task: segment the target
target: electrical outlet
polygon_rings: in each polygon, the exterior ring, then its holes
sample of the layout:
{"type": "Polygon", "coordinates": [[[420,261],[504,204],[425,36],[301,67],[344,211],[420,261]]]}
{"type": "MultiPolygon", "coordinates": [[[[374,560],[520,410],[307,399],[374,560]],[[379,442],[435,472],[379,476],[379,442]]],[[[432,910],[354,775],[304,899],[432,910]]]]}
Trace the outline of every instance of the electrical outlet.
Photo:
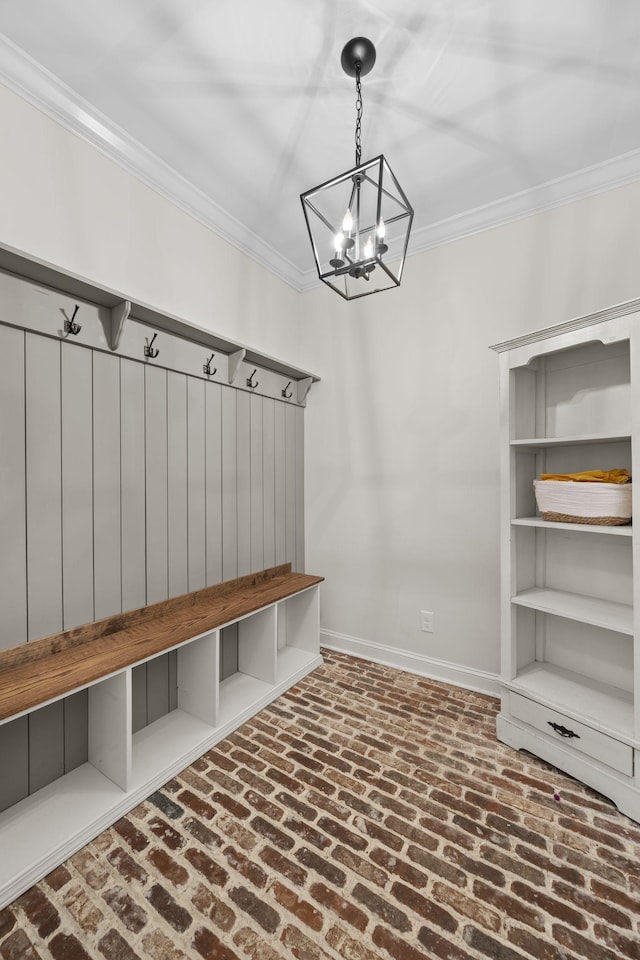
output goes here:
{"type": "Polygon", "coordinates": [[[434,632],[434,615],[432,611],[420,611],[421,625],[421,629],[423,632],[432,633],[434,632]]]}

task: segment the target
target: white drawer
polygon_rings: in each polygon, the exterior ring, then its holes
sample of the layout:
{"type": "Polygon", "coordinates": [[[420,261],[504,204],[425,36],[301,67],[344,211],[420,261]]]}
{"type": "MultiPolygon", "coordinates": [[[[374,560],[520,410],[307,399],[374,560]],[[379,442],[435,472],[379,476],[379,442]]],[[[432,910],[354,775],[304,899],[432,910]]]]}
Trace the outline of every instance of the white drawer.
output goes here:
{"type": "Polygon", "coordinates": [[[598,761],[628,776],[633,776],[633,748],[611,737],[527,698],[513,692],[509,692],[509,707],[511,716],[526,723],[542,732],[562,742],[563,746],[581,752],[598,761]]]}

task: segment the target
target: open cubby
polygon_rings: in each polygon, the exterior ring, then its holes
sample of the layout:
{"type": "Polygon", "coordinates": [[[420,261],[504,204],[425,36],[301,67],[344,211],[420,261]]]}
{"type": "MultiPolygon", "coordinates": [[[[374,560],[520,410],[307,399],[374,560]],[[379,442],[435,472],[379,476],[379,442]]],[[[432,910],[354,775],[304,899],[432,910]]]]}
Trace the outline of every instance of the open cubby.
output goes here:
{"type": "MultiPolygon", "coordinates": [[[[184,639],[168,650],[153,650],[153,631],[149,621],[149,640],[141,640],[139,622],[144,610],[133,614],[137,639],[151,650],[144,660],[134,661],[74,691],[0,722],[0,759],[20,775],[20,787],[3,786],[0,796],[5,808],[0,814],[0,909],[242,723],[323,662],[319,652],[319,578],[273,570],[269,576],[256,575],[256,583],[238,579],[237,595],[224,584],[211,601],[230,613],[228,621],[184,639]],[[48,782],[30,792],[29,724],[46,725],[48,712],[66,709],[85,716],[84,741],[67,745],[77,765],[74,769],[47,773],[48,782]]],[[[176,616],[184,622],[202,623],[195,603],[179,599],[176,616]]],[[[96,643],[101,644],[100,624],[87,626],[96,643]]],[[[58,637],[43,641],[46,651],[62,646],[58,637]]],[[[19,663],[15,670],[26,676],[29,670],[19,663]]],[[[106,645],[116,648],[111,634],[106,645]]],[[[64,757],[64,743],[58,752],[64,757]]]]}
{"type": "Polygon", "coordinates": [[[569,438],[584,435],[618,435],[631,433],[631,389],[629,340],[624,338],[609,345],[595,340],[546,352],[530,358],[527,363],[511,370],[512,386],[512,411],[510,426],[510,440],[569,438]]]}
{"type": "Polygon", "coordinates": [[[289,675],[297,670],[304,662],[309,653],[313,648],[313,623],[319,620],[319,595],[317,591],[307,590],[280,602],[277,606],[277,678],[289,675]]]}

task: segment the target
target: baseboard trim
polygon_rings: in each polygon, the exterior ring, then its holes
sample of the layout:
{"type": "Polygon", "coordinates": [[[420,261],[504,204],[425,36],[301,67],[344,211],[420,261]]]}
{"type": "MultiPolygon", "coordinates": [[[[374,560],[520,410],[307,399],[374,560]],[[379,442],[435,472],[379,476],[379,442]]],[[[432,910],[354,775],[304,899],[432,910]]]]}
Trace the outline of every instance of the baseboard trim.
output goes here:
{"type": "Polygon", "coordinates": [[[415,674],[442,681],[471,690],[497,696],[501,695],[500,675],[432,658],[414,652],[338,633],[333,631],[320,629],[320,642],[323,647],[415,674]]]}

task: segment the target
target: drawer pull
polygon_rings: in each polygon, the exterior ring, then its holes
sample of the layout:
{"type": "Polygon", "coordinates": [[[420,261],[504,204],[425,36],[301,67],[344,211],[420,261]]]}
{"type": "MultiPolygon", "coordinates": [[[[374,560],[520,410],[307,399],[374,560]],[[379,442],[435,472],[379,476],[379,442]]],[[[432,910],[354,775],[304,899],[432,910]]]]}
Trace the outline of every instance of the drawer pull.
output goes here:
{"type": "Polygon", "coordinates": [[[580,735],[569,729],[561,725],[551,721],[548,721],[548,723],[556,733],[563,737],[568,738],[580,738],[580,735]]]}

